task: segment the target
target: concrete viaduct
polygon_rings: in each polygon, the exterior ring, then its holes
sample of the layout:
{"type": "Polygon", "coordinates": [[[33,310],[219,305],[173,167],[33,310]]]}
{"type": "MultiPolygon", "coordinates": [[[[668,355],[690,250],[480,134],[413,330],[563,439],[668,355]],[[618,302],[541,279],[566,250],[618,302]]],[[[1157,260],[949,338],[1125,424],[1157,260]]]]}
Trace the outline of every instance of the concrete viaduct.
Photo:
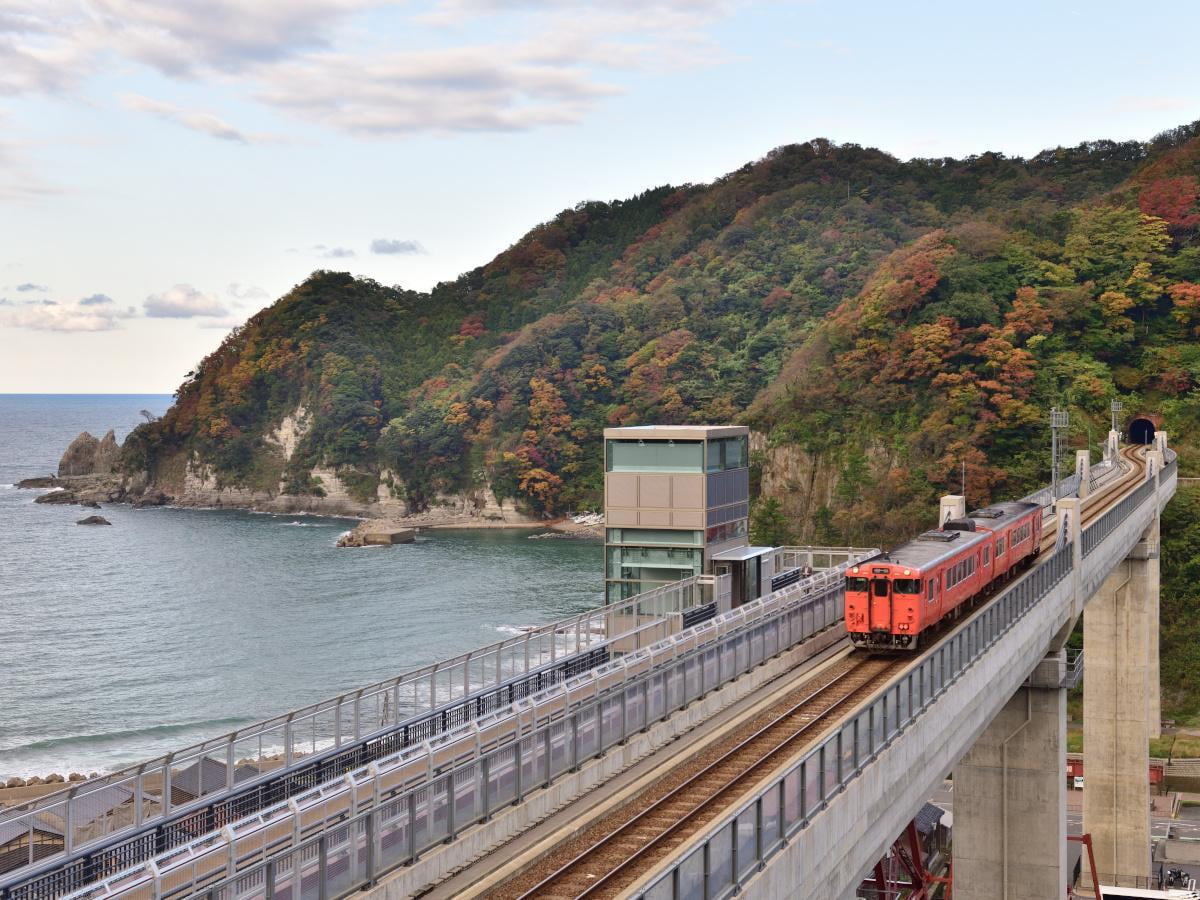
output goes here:
{"type": "MultiPolygon", "coordinates": [[[[0,900],[81,897],[332,898],[362,892],[381,897],[560,896],[555,892],[504,887],[503,879],[518,875],[689,758],[740,732],[783,694],[848,657],[841,599],[845,567],[873,552],[846,548],[819,561],[812,548],[776,548],[775,572],[791,572],[755,601],[730,607],[730,577],[701,575],[585,613],[64,791],[24,808],[0,811],[0,836],[29,856],[0,871],[0,900]],[[248,773],[238,760],[247,745],[278,741],[287,748],[282,769],[248,773]],[[177,802],[172,789],[191,770],[213,773],[211,784],[177,802]],[[116,790],[133,801],[97,820],[88,814],[116,790]]],[[[1088,761],[1082,829],[1092,837],[1101,884],[1143,883],[1150,873],[1147,744],[1159,728],[1159,515],[1177,488],[1177,462],[1161,430],[1145,446],[1121,448],[1110,432],[1103,462],[1092,467],[1083,451],[1061,499],[1044,498],[1042,553],[1035,566],[901,666],[890,668],[795,750],[753,771],[754,781],[620,889],[569,893],[668,900],[722,896],[849,899],[929,797],[952,772],[955,794],[953,889],[955,900],[1049,900],[1066,894],[1066,641],[1082,616],[1085,639],[1084,737],[1088,761]]],[[[962,510],[962,497],[946,497],[942,519],[962,510]]]]}

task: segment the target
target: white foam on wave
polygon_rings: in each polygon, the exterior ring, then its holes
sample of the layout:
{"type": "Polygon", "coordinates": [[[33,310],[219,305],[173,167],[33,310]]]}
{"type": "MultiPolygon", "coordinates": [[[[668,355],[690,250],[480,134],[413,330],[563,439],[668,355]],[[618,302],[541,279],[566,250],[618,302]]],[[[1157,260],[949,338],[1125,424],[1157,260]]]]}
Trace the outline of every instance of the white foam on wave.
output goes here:
{"type": "Polygon", "coordinates": [[[318,528],[327,528],[336,527],[336,525],[332,523],[312,523],[296,521],[290,521],[292,522],[282,523],[286,526],[295,527],[318,528]]]}
{"type": "Polygon", "coordinates": [[[508,625],[485,625],[490,628],[499,633],[512,636],[520,636],[535,630],[537,626],[531,625],[518,626],[508,625]]]}
{"type": "Polygon", "coordinates": [[[0,484],[0,489],[11,489],[15,488],[15,484],[0,484]]]}

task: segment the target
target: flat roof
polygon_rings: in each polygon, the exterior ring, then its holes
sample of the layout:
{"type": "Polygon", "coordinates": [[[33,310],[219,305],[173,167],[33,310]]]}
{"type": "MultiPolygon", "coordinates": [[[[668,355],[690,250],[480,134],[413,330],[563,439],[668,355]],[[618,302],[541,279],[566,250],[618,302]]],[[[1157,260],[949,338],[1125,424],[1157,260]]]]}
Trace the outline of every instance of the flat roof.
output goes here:
{"type": "Polygon", "coordinates": [[[750,427],[741,425],[644,425],[604,428],[604,439],[679,440],[701,440],[712,438],[734,436],[748,436],[750,427]]]}
{"type": "Polygon", "coordinates": [[[712,555],[711,559],[714,561],[741,561],[764,555],[775,549],[774,547],[752,546],[745,546],[731,549],[712,555]]]}

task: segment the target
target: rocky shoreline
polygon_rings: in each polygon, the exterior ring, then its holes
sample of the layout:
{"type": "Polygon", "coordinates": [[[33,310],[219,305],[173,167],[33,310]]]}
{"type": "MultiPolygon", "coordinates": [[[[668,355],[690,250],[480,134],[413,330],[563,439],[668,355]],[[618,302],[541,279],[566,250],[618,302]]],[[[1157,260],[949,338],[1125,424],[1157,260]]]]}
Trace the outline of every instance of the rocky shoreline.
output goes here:
{"type": "Polygon", "coordinates": [[[147,473],[128,474],[115,470],[120,449],[111,430],[100,440],[85,431],[72,441],[61,460],[56,474],[22,480],[15,487],[46,491],[34,499],[37,504],[74,505],[99,510],[102,504],[122,504],[137,508],[163,507],[233,509],[284,515],[303,514],[360,519],[359,524],[339,540],[339,546],[369,546],[380,542],[366,540],[366,535],[380,532],[440,528],[515,528],[544,530],[531,538],[564,537],[591,539],[604,536],[603,526],[580,525],[568,519],[548,520],[533,517],[516,510],[510,501],[501,502],[488,490],[438,497],[429,509],[410,513],[406,503],[384,494],[382,485],[377,497],[364,500],[351,497],[335,471],[315,470],[313,474],[323,486],[322,496],[298,496],[219,484],[206,466],[193,459],[181,459],[176,476],[157,481],[147,473]]]}

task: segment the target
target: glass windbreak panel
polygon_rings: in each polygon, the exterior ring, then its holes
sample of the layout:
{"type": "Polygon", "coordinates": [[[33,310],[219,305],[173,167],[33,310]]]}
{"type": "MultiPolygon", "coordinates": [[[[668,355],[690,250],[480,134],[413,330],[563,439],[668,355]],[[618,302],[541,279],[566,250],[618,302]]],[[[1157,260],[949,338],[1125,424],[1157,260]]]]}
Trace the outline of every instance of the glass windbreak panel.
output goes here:
{"type": "Polygon", "coordinates": [[[615,472],[653,472],[700,473],[704,471],[703,447],[702,441],[648,440],[609,440],[607,444],[607,470],[615,472]]]}
{"type": "Polygon", "coordinates": [[[611,544],[623,543],[628,544],[674,546],[700,546],[703,542],[702,532],[694,530],[654,529],[638,528],[608,528],[607,533],[607,541],[611,544]]]}

